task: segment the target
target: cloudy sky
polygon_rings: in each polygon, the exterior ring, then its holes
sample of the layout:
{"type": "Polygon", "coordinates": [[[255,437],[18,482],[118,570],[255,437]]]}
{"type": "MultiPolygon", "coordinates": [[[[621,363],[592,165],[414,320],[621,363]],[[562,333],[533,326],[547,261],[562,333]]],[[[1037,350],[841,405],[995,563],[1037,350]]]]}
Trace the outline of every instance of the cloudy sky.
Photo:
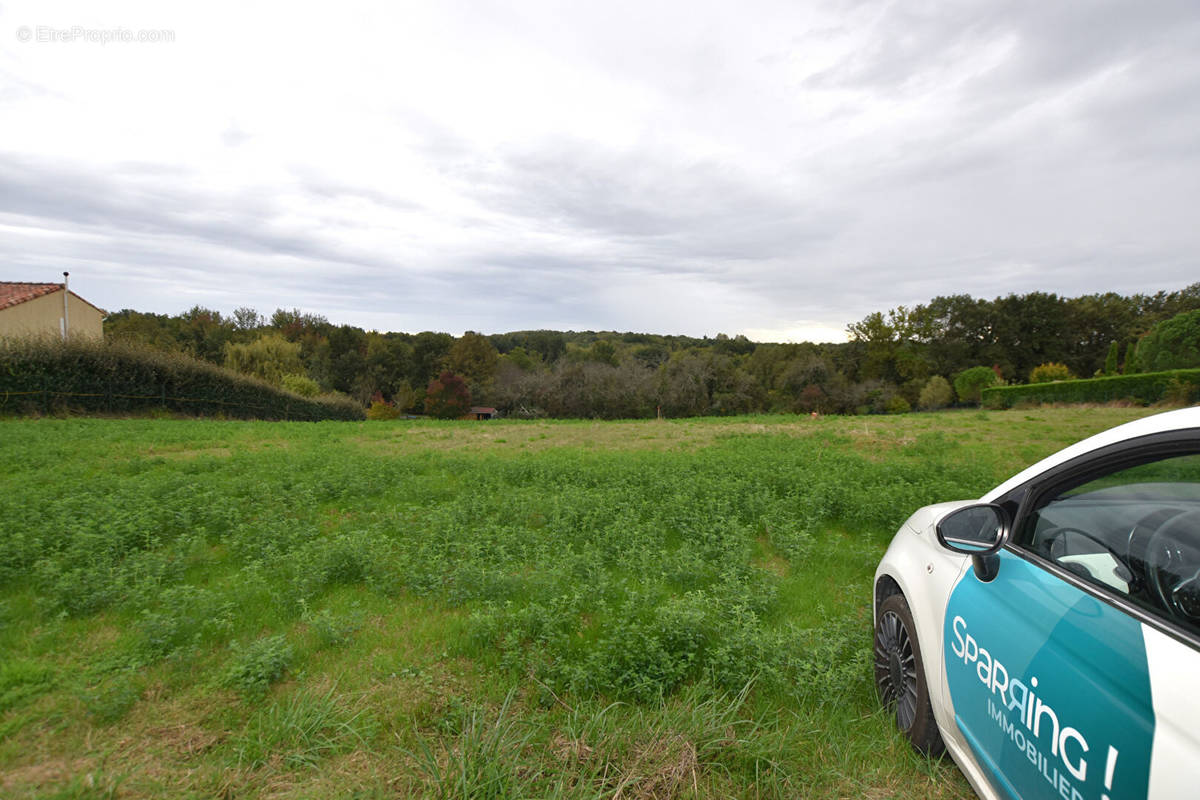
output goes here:
{"type": "Polygon", "coordinates": [[[612,329],[705,335],[744,333],[758,340],[843,340],[845,325],[872,312],[958,292],[987,297],[1038,290],[1067,294],[1174,290],[1200,279],[1200,16],[1194,0],[928,0],[796,2],[498,2],[260,3],[0,2],[0,280],[56,281],[70,269],[73,289],[103,308],[177,313],[196,304],[218,309],[295,307],[378,330],[612,329]]]}

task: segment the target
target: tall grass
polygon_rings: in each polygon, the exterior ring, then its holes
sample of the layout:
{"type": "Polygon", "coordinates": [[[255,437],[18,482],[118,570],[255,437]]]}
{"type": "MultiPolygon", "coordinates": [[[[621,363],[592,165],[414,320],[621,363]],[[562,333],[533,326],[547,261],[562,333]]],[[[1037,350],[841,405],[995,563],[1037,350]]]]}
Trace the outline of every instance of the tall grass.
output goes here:
{"type": "Polygon", "coordinates": [[[254,768],[267,766],[274,757],[282,766],[311,768],[330,756],[359,749],[369,748],[379,724],[369,711],[361,709],[352,712],[334,695],[334,687],[322,694],[309,691],[297,692],[255,713],[244,728],[232,741],[231,746],[237,765],[254,768]]]}

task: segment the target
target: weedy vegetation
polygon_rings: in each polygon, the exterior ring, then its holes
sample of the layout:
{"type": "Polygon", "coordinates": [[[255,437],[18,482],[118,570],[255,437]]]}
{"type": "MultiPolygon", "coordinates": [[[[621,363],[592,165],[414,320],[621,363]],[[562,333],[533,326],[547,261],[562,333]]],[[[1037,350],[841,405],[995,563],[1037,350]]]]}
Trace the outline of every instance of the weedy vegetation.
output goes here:
{"type": "Polygon", "coordinates": [[[762,797],[968,797],[970,789],[951,763],[917,758],[878,710],[870,677],[871,576],[891,535],[912,510],[931,501],[977,496],[1008,474],[1089,433],[1151,412],[1140,408],[1039,409],[849,418],[748,417],[664,422],[464,422],[402,421],[287,423],[150,420],[49,419],[0,421],[0,796],[625,798],[762,797]]]}

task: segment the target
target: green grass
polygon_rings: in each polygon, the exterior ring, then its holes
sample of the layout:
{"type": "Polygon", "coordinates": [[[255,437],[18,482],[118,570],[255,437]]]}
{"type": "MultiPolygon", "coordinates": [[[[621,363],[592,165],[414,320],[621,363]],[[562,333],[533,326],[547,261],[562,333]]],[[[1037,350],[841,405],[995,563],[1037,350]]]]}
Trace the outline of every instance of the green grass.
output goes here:
{"type": "Polygon", "coordinates": [[[389,422],[305,424],[163,420],[40,419],[0,421],[0,796],[389,797],[968,797],[970,789],[952,765],[916,757],[876,708],[869,670],[871,574],[896,527],[922,503],[979,495],[1006,476],[1082,436],[1148,413],[1145,409],[1077,408],[842,418],[751,417],[662,422],[389,422]]]}

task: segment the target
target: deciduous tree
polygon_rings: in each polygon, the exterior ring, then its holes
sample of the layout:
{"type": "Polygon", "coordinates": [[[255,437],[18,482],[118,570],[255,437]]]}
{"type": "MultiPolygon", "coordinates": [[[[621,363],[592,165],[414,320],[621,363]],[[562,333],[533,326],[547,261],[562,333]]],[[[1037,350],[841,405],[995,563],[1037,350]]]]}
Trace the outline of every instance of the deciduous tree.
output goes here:
{"type": "Polygon", "coordinates": [[[300,357],[300,345],[289,342],[277,334],[267,334],[252,342],[246,344],[226,343],[224,363],[226,367],[241,373],[255,376],[276,385],[282,385],[284,375],[304,375],[305,369],[300,357]]]}
{"type": "Polygon", "coordinates": [[[1140,340],[1137,350],[1138,364],[1143,371],[1159,371],[1200,367],[1200,309],[1177,315],[1158,324],[1140,340]]]}
{"type": "Polygon", "coordinates": [[[478,393],[487,387],[495,376],[499,359],[498,351],[487,338],[473,331],[467,331],[450,346],[445,362],[446,369],[464,378],[469,384],[474,392],[478,393]]]}
{"type": "Polygon", "coordinates": [[[471,406],[471,398],[468,386],[462,378],[449,371],[443,371],[437,378],[430,382],[427,388],[425,402],[426,413],[438,419],[454,419],[465,415],[471,406]]]}
{"type": "Polygon", "coordinates": [[[956,394],[960,402],[978,405],[981,400],[981,393],[983,389],[996,384],[998,380],[994,371],[991,367],[981,366],[976,366],[959,373],[954,380],[954,386],[956,394]]]}

